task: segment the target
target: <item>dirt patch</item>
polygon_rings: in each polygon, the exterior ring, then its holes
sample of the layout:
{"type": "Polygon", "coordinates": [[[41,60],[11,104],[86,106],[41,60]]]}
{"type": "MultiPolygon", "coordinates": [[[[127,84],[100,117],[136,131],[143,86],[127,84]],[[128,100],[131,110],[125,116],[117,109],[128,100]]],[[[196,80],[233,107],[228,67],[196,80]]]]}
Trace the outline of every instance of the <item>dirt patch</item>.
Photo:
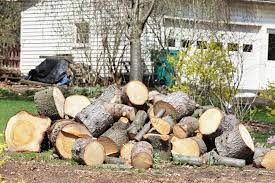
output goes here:
{"type": "Polygon", "coordinates": [[[269,183],[274,182],[275,172],[268,171],[264,169],[255,169],[251,167],[247,167],[242,170],[233,168],[221,167],[211,167],[197,168],[185,166],[168,166],[157,169],[146,171],[142,171],[132,170],[128,171],[122,170],[115,170],[95,169],[85,166],[50,165],[36,162],[23,162],[7,161],[0,169],[0,174],[3,180],[10,182],[16,182],[22,180],[26,182],[44,182],[59,183],[63,182],[70,183],[92,182],[101,183],[129,183],[133,182],[142,183],[160,182],[182,183],[186,182],[205,183],[245,182],[264,182],[269,183]]]}

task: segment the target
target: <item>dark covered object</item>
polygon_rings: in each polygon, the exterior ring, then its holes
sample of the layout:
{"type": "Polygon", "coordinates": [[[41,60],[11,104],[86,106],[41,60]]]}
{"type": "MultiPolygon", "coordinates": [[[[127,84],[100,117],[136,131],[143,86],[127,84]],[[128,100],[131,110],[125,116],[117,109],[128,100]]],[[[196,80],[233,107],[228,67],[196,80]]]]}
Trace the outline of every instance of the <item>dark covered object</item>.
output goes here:
{"type": "Polygon", "coordinates": [[[57,83],[65,77],[69,66],[69,64],[67,60],[58,58],[54,58],[50,57],[52,58],[47,58],[39,65],[34,69],[29,72],[29,74],[28,79],[34,81],[35,81],[52,84],[56,84],[57,83]]]}

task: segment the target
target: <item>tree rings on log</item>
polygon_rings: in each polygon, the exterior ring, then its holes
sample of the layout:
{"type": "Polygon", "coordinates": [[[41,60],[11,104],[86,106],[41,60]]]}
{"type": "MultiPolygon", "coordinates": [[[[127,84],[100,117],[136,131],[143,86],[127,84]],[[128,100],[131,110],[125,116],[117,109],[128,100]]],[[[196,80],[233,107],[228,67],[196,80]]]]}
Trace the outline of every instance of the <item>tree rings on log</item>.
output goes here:
{"type": "Polygon", "coordinates": [[[224,132],[223,134],[215,139],[215,143],[217,151],[218,151],[219,155],[227,157],[249,160],[253,154],[255,149],[253,140],[245,126],[242,124],[240,124],[237,126],[231,131],[224,132]]]}
{"type": "Polygon", "coordinates": [[[71,150],[73,145],[78,138],[87,137],[91,137],[91,135],[87,128],[83,125],[79,123],[77,123],[71,120],[60,120],[55,123],[52,127],[51,131],[50,132],[50,140],[53,145],[55,149],[55,150],[59,156],[65,159],[71,159],[72,155],[71,150]]]}
{"type": "Polygon", "coordinates": [[[199,119],[199,131],[204,135],[209,135],[214,133],[219,127],[224,117],[224,115],[223,113],[220,109],[216,108],[212,108],[203,113],[199,119]]]}
{"type": "Polygon", "coordinates": [[[77,140],[76,140],[72,147],[72,156],[74,160],[82,164],[84,164],[90,166],[102,165],[105,159],[105,153],[104,148],[96,139],[88,138],[82,138],[77,140]]]}
{"type": "Polygon", "coordinates": [[[166,102],[162,101],[159,101],[155,103],[153,108],[153,112],[151,111],[149,111],[150,116],[151,118],[157,116],[155,115],[159,113],[158,112],[164,109],[165,111],[164,115],[162,116],[168,116],[168,115],[173,117],[175,120],[177,115],[175,108],[170,104],[166,102]]]}
{"type": "Polygon", "coordinates": [[[134,146],[131,153],[132,165],[134,168],[141,169],[147,169],[151,167],[152,167],[153,163],[153,148],[151,144],[147,142],[143,141],[139,142],[137,142],[134,146]]]}
{"type": "Polygon", "coordinates": [[[175,123],[174,119],[170,116],[167,116],[163,118],[152,118],[151,121],[153,128],[159,133],[163,135],[169,135],[172,130],[175,124],[175,123]]]}
{"type": "Polygon", "coordinates": [[[174,137],[173,137],[171,141],[172,143],[172,154],[178,155],[191,156],[199,157],[202,153],[203,152],[205,151],[204,146],[200,146],[194,139],[190,138],[181,139],[174,137]]]}
{"type": "Polygon", "coordinates": [[[130,81],[124,88],[125,93],[127,96],[130,102],[135,105],[144,105],[148,99],[149,95],[149,92],[147,88],[142,82],[138,81],[130,81]]]}
{"type": "Polygon", "coordinates": [[[73,118],[75,118],[76,115],[89,105],[90,105],[91,102],[90,101],[87,97],[80,95],[74,95],[66,98],[64,108],[65,114],[73,118]]]}
{"type": "Polygon", "coordinates": [[[51,124],[51,120],[49,118],[45,117],[36,116],[29,113],[25,111],[20,111],[22,112],[19,112],[14,116],[10,118],[7,124],[5,131],[5,140],[8,146],[8,150],[12,152],[40,152],[41,150],[41,145],[46,133],[51,124]]]}
{"type": "Polygon", "coordinates": [[[37,110],[39,114],[47,116],[53,120],[64,118],[64,107],[65,99],[62,93],[59,89],[55,87],[51,87],[51,88],[46,89],[35,93],[34,100],[37,110]]]}

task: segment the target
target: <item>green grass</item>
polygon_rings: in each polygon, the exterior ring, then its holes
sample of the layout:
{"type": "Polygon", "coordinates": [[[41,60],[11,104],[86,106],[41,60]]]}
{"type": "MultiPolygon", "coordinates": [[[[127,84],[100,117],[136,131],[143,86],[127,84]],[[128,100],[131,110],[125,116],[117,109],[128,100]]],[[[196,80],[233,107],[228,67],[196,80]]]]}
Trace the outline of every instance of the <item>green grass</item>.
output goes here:
{"type": "Polygon", "coordinates": [[[253,115],[252,119],[256,121],[258,121],[265,124],[275,124],[275,116],[273,115],[268,115],[268,111],[266,110],[259,110],[253,115]]]}
{"type": "Polygon", "coordinates": [[[18,112],[22,110],[25,110],[32,113],[37,114],[37,112],[34,104],[31,100],[15,98],[9,98],[1,99],[0,97],[0,133],[1,131],[0,143],[3,143],[4,139],[3,134],[7,121],[8,123],[9,118],[16,114],[18,112]]]}

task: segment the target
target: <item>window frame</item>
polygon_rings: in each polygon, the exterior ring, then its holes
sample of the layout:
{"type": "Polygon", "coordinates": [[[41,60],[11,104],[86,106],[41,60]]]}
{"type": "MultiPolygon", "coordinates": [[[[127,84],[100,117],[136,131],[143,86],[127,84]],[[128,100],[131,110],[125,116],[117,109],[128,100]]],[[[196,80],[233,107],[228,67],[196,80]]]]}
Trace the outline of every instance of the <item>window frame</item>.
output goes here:
{"type": "Polygon", "coordinates": [[[90,23],[87,21],[80,21],[82,22],[77,22],[74,24],[75,28],[75,43],[79,45],[83,45],[82,46],[86,44],[89,44],[91,39],[91,34],[90,23]],[[81,25],[82,24],[86,24],[85,26],[86,32],[83,34],[86,34],[87,37],[79,38],[79,35],[83,35],[82,31],[80,34],[79,32],[79,28],[81,25]],[[83,39],[85,41],[80,41],[83,39]]]}
{"type": "Polygon", "coordinates": [[[267,57],[268,61],[275,61],[275,34],[274,32],[269,32],[268,35],[268,48],[267,52],[268,50],[267,57]],[[271,45],[270,40],[270,36],[273,35],[274,36],[273,39],[273,44],[272,42],[273,46],[274,47],[270,48],[270,43],[271,45]],[[270,54],[272,53],[272,51],[274,55],[271,56],[274,58],[271,58],[270,54]]]}

